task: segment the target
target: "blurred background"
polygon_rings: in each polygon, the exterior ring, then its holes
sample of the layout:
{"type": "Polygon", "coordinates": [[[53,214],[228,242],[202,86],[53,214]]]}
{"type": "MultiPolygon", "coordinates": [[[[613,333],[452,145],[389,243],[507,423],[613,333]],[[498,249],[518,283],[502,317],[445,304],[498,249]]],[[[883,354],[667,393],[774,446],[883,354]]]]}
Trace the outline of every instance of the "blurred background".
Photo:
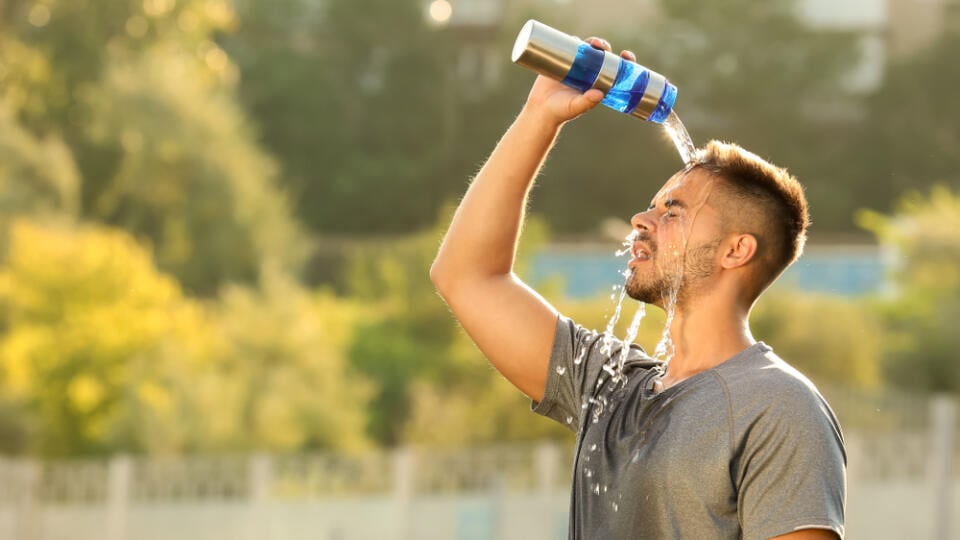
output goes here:
{"type": "MultiPolygon", "coordinates": [[[[429,283],[427,272],[452,208],[525,99],[533,74],[508,62],[511,45],[524,20],[533,17],[576,36],[602,35],[678,85],[677,110],[698,146],[713,138],[734,141],[791,170],[805,183],[814,219],[807,253],[762,300],[752,316],[753,332],[813,379],[838,411],[849,453],[848,538],[960,539],[958,407],[960,340],[960,0],[232,0],[0,0],[0,539],[563,539],[566,531],[573,436],[528,411],[528,401],[493,371],[457,325],[429,283]]],[[[660,128],[601,108],[567,127],[534,195],[517,270],[564,313],[601,329],[615,306],[609,295],[623,263],[612,255],[628,228],[626,221],[682,163],[660,128]]],[[[642,325],[640,343],[653,348],[663,327],[663,315],[652,312],[642,325]]]]}

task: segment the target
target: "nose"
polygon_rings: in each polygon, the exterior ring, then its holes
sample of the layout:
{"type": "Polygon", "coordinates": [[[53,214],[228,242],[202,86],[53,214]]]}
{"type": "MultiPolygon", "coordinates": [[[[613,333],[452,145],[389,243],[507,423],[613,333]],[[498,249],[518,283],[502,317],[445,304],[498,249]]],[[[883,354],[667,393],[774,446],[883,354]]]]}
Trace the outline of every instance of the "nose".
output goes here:
{"type": "Polygon", "coordinates": [[[636,213],[631,219],[631,224],[635,230],[645,230],[650,232],[654,232],[656,227],[656,220],[651,216],[655,209],[651,209],[646,211],[636,213]]]}

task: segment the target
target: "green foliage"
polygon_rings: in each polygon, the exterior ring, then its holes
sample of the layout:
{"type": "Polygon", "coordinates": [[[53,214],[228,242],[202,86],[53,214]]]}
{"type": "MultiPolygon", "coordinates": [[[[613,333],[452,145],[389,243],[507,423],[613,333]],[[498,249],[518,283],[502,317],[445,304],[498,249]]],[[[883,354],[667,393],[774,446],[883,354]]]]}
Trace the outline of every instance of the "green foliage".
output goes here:
{"type": "Polygon", "coordinates": [[[111,63],[100,86],[89,94],[88,103],[95,120],[88,127],[91,139],[102,145],[122,149],[112,181],[91,201],[88,213],[152,241],[160,267],[176,275],[189,290],[208,295],[216,292],[218,286],[228,281],[254,282],[263,263],[296,268],[300,258],[297,227],[289,218],[286,203],[273,184],[276,179],[274,163],[254,144],[252,135],[228,88],[209,78],[208,66],[170,47],[155,46],[130,62],[111,63]]]}
{"type": "Polygon", "coordinates": [[[891,64],[882,88],[867,100],[865,118],[857,138],[857,144],[846,150],[853,158],[849,179],[851,190],[860,200],[859,207],[871,207],[886,211],[894,209],[898,197],[911,191],[926,189],[937,183],[947,183],[955,190],[960,189],[960,158],[956,150],[960,145],[960,126],[955,119],[960,117],[960,104],[954,95],[959,81],[955,62],[960,52],[960,32],[954,30],[914,56],[903,58],[891,64]]]}
{"type": "Polygon", "coordinates": [[[212,33],[230,28],[235,22],[234,14],[227,0],[146,0],[142,2],[106,2],[99,0],[12,0],[5,3],[0,14],[0,32],[16,68],[24,56],[42,57],[43,70],[37,71],[38,59],[31,60],[33,75],[28,75],[18,68],[4,74],[4,80],[18,86],[18,96],[28,92],[30,105],[19,110],[30,129],[42,131],[65,131],[71,145],[80,141],[73,138],[84,120],[89,119],[80,102],[82,91],[90,85],[95,85],[112,59],[135,57],[158,42],[176,42],[180,49],[195,51],[199,56],[208,51],[212,33]]]}
{"type": "Polygon", "coordinates": [[[77,231],[55,226],[44,226],[22,221],[13,225],[7,263],[0,269],[0,325],[5,331],[0,341],[3,393],[20,403],[36,417],[31,447],[46,456],[138,448],[150,434],[139,421],[167,426],[179,422],[172,407],[174,393],[190,387],[187,382],[210,360],[205,332],[209,324],[198,304],[183,297],[175,281],[156,272],[148,255],[127,234],[90,227],[77,231]],[[180,360],[173,352],[185,354],[180,360]]]}
{"type": "Polygon", "coordinates": [[[0,230],[4,230],[11,220],[20,217],[34,215],[73,218],[78,214],[80,182],[71,154],[60,138],[51,135],[43,139],[37,138],[16,123],[10,110],[0,100],[0,230]]]}
{"type": "Polygon", "coordinates": [[[437,246],[436,231],[378,243],[356,253],[346,272],[350,295],[377,305],[378,316],[357,327],[349,353],[354,365],[377,384],[377,391],[372,402],[369,431],[374,438],[384,444],[399,443],[401,430],[409,412],[409,393],[414,380],[429,377],[441,384],[463,371],[456,365],[451,365],[448,350],[456,332],[456,326],[442,302],[437,298],[427,272],[437,246]]]}
{"type": "MultiPolygon", "coordinates": [[[[8,139],[17,138],[16,150],[26,153],[21,163],[47,156],[61,192],[69,192],[71,209],[84,217],[124,228],[153,245],[161,268],[176,275],[189,291],[209,296],[228,281],[255,282],[263,263],[277,264],[296,269],[301,258],[298,233],[276,184],[276,165],[257,147],[243,111],[236,105],[236,71],[226,54],[212,40],[216,32],[230,29],[236,22],[233,10],[225,0],[147,0],[139,3],[80,1],[11,2],[0,19],[0,102],[10,109],[10,121],[20,125],[8,139]],[[24,146],[29,133],[44,141],[46,155],[24,146]],[[71,159],[76,161],[81,182],[74,176],[71,159]]],[[[40,176],[21,167],[11,181],[39,184],[40,176]]],[[[0,201],[19,195],[0,183],[0,201]]]]}
{"type": "Polygon", "coordinates": [[[369,443],[364,433],[368,400],[373,388],[369,382],[349,368],[346,352],[354,327],[371,317],[370,309],[355,302],[341,300],[328,293],[311,294],[281,272],[265,271],[258,289],[231,287],[225,290],[215,315],[226,344],[221,363],[223,380],[222,400],[209,396],[207,406],[225,411],[234,423],[235,447],[275,450],[292,450],[306,448],[328,448],[348,451],[361,449],[369,443]]]}
{"type": "Polygon", "coordinates": [[[862,389],[876,388],[880,383],[880,363],[882,355],[884,328],[872,303],[863,300],[805,293],[787,289],[773,288],[765,293],[752,314],[751,323],[754,336],[770,345],[778,355],[812,379],[815,383],[862,389]]]}
{"type": "Polygon", "coordinates": [[[236,35],[224,41],[238,61],[244,81],[242,97],[263,130],[265,145],[284,162],[284,173],[297,204],[297,215],[314,230],[342,233],[411,231],[429,225],[439,206],[436,170],[443,146],[442,115],[444,93],[442,65],[448,45],[441,33],[431,32],[423,22],[422,3],[416,0],[333,0],[322,3],[299,1],[248,0],[239,6],[243,24],[236,35]]]}
{"type": "Polygon", "coordinates": [[[22,441],[10,447],[49,456],[72,455],[119,451],[166,453],[188,451],[321,448],[356,449],[366,445],[363,429],[369,384],[347,370],[344,352],[350,331],[364,313],[361,307],[326,294],[312,295],[275,271],[266,273],[260,290],[229,287],[218,305],[206,306],[184,296],[174,279],[157,271],[149,254],[124,232],[93,226],[76,229],[21,221],[13,225],[8,256],[0,271],[0,387],[0,431],[10,432],[22,441]]]}
{"type": "Polygon", "coordinates": [[[869,211],[862,212],[859,217],[862,225],[876,234],[881,245],[896,257],[897,264],[891,277],[896,289],[894,296],[881,302],[887,330],[885,360],[886,374],[891,384],[911,389],[951,392],[960,392],[960,373],[958,369],[956,320],[960,315],[960,195],[943,185],[934,187],[927,196],[914,192],[902,200],[896,212],[888,216],[869,211]]]}
{"type": "MultiPolygon", "coordinates": [[[[371,403],[369,434],[382,444],[391,445],[403,442],[456,444],[469,442],[536,437],[539,433],[562,433],[543,426],[523,412],[528,406],[522,394],[507,383],[495,372],[458,325],[436,293],[427,273],[442,235],[438,227],[423,233],[383,241],[358,249],[345,273],[349,294],[374,304],[378,316],[357,327],[350,350],[352,363],[378,386],[371,403]]],[[[535,218],[528,221],[521,245],[518,266],[522,267],[528,254],[545,240],[546,233],[542,222],[535,218]]]]}

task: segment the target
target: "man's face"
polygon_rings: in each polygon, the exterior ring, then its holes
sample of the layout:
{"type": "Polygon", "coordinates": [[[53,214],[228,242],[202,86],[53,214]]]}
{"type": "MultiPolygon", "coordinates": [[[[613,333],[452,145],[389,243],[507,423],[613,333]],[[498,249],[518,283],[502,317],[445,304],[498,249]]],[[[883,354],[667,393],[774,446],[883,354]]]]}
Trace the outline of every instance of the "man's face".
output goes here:
{"type": "Polygon", "coordinates": [[[721,236],[721,226],[718,212],[708,204],[708,199],[717,179],[701,168],[682,170],[669,179],[657,194],[646,211],[636,214],[631,220],[633,227],[633,256],[627,265],[631,273],[626,284],[626,292],[631,298],[665,308],[676,301],[689,299],[699,285],[713,274],[716,267],[716,252],[721,236]]]}

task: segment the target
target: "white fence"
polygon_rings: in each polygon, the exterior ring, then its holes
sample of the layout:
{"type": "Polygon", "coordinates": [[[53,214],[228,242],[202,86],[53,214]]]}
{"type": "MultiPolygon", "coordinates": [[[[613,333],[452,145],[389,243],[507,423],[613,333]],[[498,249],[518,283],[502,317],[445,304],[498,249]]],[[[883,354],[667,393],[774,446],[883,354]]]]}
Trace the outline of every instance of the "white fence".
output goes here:
{"type": "MultiPolygon", "coordinates": [[[[337,540],[370,539],[507,539],[541,540],[565,538],[572,452],[571,446],[546,444],[514,445],[465,450],[409,449],[353,456],[328,454],[227,456],[178,458],[169,460],[119,456],[106,460],[37,462],[25,460],[0,460],[0,540],[302,539],[337,540]]],[[[890,400],[848,394],[831,396],[842,422],[850,418],[846,434],[849,458],[848,539],[960,539],[955,516],[960,516],[960,498],[950,496],[960,488],[960,475],[953,465],[958,459],[956,400],[943,398],[890,400]]]]}

